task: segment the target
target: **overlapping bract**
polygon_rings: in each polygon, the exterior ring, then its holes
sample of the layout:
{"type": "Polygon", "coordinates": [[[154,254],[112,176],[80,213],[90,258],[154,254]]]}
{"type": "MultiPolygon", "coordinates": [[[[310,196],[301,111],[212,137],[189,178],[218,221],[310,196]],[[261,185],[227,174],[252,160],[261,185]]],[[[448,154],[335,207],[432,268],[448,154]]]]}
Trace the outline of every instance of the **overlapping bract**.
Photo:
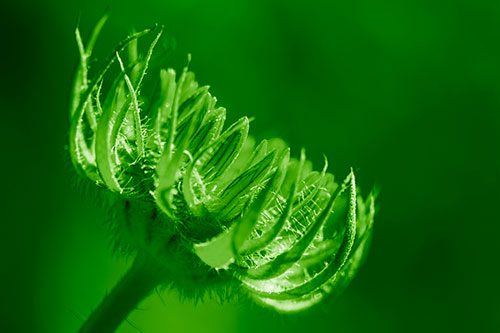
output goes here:
{"type": "Polygon", "coordinates": [[[370,194],[366,201],[356,194],[355,178],[352,171],[341,185],[336,184],[332,175],[326,172],[327,163],[322,171],[313,171],[302,150],[299,160],[290,157],[290,150],[282,140],[274,139],[257,143],[248,134],[249,120],[244,117],[224,130],[225,109],[217,106],[206,86],[199,87],[192,73],[185,68],[177,79],[174,69],[160,70],[156,89],[149,99],[141,92],[145,78],[154,75],[148,72],[150,61],[162,31],[157,34],[144,57],[137,50],[137,38],[155,31],[157,27],[134,34],[119,46],[104,68],[90,82],[87,61],[106,17],[96,27],[85,48],[77,31],[81,62],[76,76],[71,115],[70,150],[73,163],[81,173],[99,185],[126,197],[142,200],[160,208],[192,250],[203,262],[216,269],[230,270],[259,301],[285,312],[298,311],[317,303],[326,295],[340,290],[351,280],[364,256],[371,233],[374,211],[374,193],[370,194]],[[107,71],[115,61],[121,71],[112,81],[104,97],[102,92],[107,71]],[[121,52],[128,47],[129,62],[122,61],[121,52]]]}

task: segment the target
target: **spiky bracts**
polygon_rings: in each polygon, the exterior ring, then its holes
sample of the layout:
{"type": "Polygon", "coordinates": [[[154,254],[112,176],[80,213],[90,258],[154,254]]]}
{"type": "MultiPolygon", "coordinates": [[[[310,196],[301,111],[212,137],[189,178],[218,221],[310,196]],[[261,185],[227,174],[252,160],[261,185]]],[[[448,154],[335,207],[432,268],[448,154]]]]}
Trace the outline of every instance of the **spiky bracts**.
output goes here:
{"type": "Polygon", "coordinates": [[[71,112],[70,149],[73,164],[81,175],[124,198],[123,217],[115,227],[117,244],[134,252],[149,253],[170,268],[179,279],[205,284],[213,278],[232,275],[260,302],[284,312],[298,311],[316,304],[327,295],[341,290],[353,277],[365,254],[373,223],[375,195],[371,193],[365,201],[356,192],[355,177],[352,171],[339,186],[327,171],[327,162],[322,171],[313,171],[302,150],[299,159],[291,158],[288,146],[280,139],[264,140],[258,143],[248,135],[249,121],[245,116],[224,130],[226,110],[217,105],[207,86],[199,86],[192,72],[186,67],[178,77],[172,68],[148,72],[150,60],[163,31],[157,27],[134,34],[124,41],[92,80],[88,79],[88,59],[105,18],[96,27],[85,47],[77,30],[81,61],[76,75],[71,112]],[[158,31],[144,56],[138,51],[137,38],[158,31]],[[156,89],[149,95],[142,92],[144,80],[156,78],[156,89]],[[112,63],[118,63],[119,71],[104,90],[112,63]],[[123,61],[121,54],[127,48],[129,52],[128,62],[123,61]]]}

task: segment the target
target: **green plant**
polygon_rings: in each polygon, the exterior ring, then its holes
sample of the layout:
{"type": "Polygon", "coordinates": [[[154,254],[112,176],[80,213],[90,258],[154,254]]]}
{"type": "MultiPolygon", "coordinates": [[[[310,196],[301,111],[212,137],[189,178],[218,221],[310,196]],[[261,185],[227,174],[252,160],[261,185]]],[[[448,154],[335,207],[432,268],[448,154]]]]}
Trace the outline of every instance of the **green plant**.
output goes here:
{"type": "Polygon", "coordinates": [[[337,293],[351,281],[365,255],[372,228],[375,196],[372,191],[365,200],[357,194],[353,171],[339,186],[327,171],[327,162],[321,172],[313,171],[303,149],[299,159],[291,158],[288,146],[280,139],[265,140],[257,144],[248,134],[249,121],[245,116],[224,130],[225,109],[216,105],[216,99],[210,94],[207,86],[200,87],[186,65],[178,79],[173,69],[152,70],[150,65],[156,45],[162,34],[162,29],[157,26],[131,35],[120,45],[99,71],[90,80],[88,62],[98,35],[106,20],[105,15],[96,26],[85,46],[77,27],[76,37],[81,59],[75,78],[71,108],[70,141],[69,148],[72,161],[78,173],[102,188],[117,194],[119,199],[114,211],[113,234],[117,250],[136,257],[132,268],[82,327],[81,332],[112,332],[134,307],[158,285],[173,285],[194,296],[200,296],[204,290],[214,285],[216,290],[235,281],[257,301],[283,312],[300,311],[320,302],[326,295],[337,293]],[[152,33],[154,37],[145,55],[139,52],[137,40],[152,33]],[[147,79],[152,79],[152,94],[144,94],[143,88],[147,79]],[[107,82],[113,62],[118,64],[119,72],[107,82]],[[128,49],[128,62],[123,61],[121,53],[128,49]]]}

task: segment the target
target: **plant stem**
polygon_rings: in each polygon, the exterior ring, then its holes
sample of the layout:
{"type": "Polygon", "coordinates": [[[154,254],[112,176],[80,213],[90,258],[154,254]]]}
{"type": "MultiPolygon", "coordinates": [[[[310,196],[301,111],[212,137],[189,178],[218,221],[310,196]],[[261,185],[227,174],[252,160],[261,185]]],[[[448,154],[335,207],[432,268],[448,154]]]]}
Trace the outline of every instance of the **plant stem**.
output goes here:
{"type": "Polygon", "coordinates": [[[104,299],[97,309],[90,316],[80,329],[79,333],[103,333],[114,332],[126,318],[131,311],[163,281],[165,281],[165,270],[161,268],[154,258],[144,254],[139,254],[135,259],[130,269],[120,281],[104,299]]]}

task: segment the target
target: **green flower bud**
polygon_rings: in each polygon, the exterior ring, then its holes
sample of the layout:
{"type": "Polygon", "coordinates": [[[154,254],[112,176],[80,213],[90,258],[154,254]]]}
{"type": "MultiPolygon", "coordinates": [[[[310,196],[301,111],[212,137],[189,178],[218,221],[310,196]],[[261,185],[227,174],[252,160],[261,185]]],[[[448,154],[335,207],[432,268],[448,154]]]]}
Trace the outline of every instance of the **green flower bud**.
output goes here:
{"type": "Polygon", "coordinates": [[[314,171],[303,150],[299,159],[291,158],[288,146],[280,139],[264,140],[258,144],[249,134],[249,119],[244,117],[225,129],[226,109],[218,107],[207,86],[199,86],[193,73],[186,67],[178,77],[173,69],[150,70],[150,62],[163,29],[157,27],[133,34],[120,45],[98,73],[90,80],[87,62],[105,18],[96,27],[85,48],[77,31],[81,62],[76,74],[71,107],[70,151],[73,164],[80,174],[124,199],[123,218],[116,227],[118,245],[139,253],[149,253],[167,266],[172,279],[205,282],[210,277],[232,276],[260,302],[284,312],[299,311],[318,303],[327,295],[337,293],[350,282],[366,254],[375,212],[373,192],[365,199],[358,195],[353,171],[339,186],[327,171],[327,162],[321,172],[314,171]],[[138,51],[137,38],[156,33],[145,55],[138,51]],[[158,82],[155,91],[143,90],[144,82],[150,79],[158,82]],[[115,62],[120,72],[112,78],[109,70],[115,62]],[[126,62],[121,52],[128,48],[130,52],[126,62]]]}

